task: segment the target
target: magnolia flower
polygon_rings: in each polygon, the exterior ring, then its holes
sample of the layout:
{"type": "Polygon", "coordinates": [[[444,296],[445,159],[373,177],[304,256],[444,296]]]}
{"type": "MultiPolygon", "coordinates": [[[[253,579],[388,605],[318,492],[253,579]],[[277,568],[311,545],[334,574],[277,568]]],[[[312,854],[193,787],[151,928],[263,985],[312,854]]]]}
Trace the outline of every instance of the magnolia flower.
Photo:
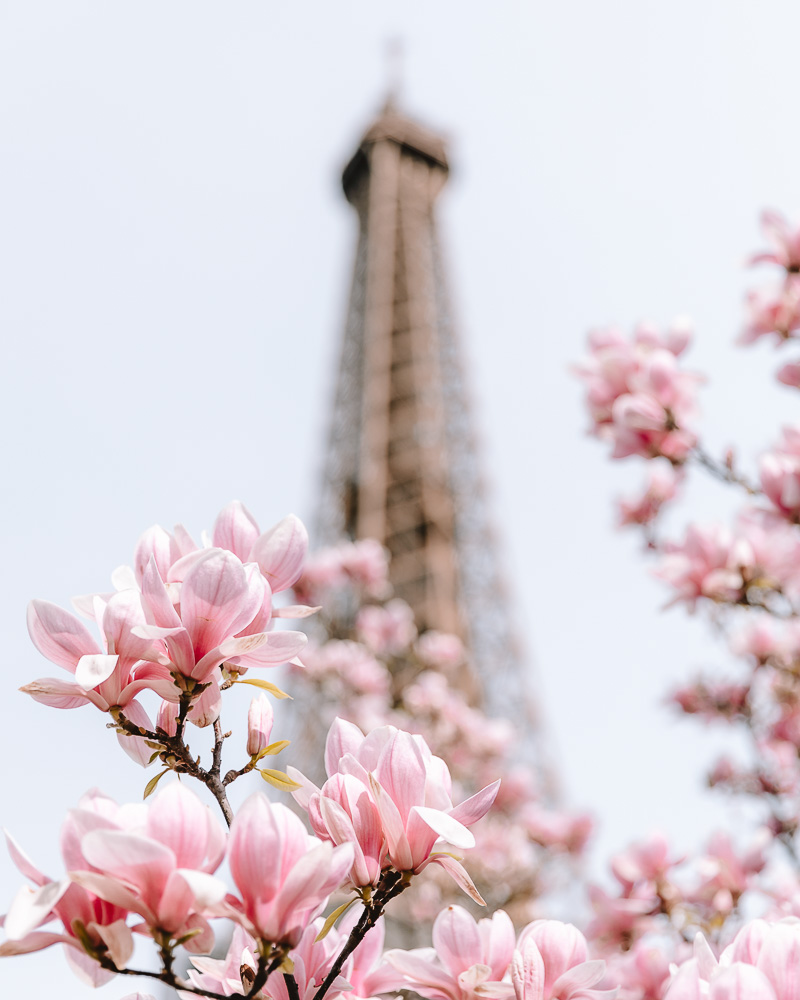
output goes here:
{"type": "Polygon", "coordinates": [[[582,934],[575,927],[556,921],[536,921],[522,932],[511,963],[511,978],[516,1000],[605,1000],[613,1000],[617,992],[593,989],[603,978],[605,973],[605,962],[600,960],[587,961],[587,946],[582,934]]]}
{"type": "MultiPolygon", "coordinates": [[[[37,887],[32,890],[25,886],[18,892],[4,921],[7,940],[0,947],[0,956],[22,954],[40,950],[56,943],[64,943],[68,963],[79,977],[94,987],[113,979],[114,973],[101,967],[96,956],[106,954],[120,969],[125,967],[134,949],[130,928],[126,924],[127,908],[106,900],[67,879],[56,882],[41,872],[22,851],[10,835],[6,833],[9,853],[17,868],[37,887]],[[55,920],[62,922],[63,930],[39,930],[40,926],[55,920]]],[[[66,868],[90,867],[79,848],[82,836],[91,829],[123,829],[126,822],[135,821],[139,815],[137,808],[121,810],[113,801],[94,791],[80,800],[79,808],[70,812],[61,829],[61,849],[66,868]]]]}
{"type": "Polygon", "coordinates": [[[477,923],[467,911],[458,906],[452,906],[438,914],[433,929],[433,948],[387,952],[386,959],[403,975],[405,986],[432,1000],[472,1000],[483,995],[495,995],[487,992],[484,983],[491,982],[497,986],[507,971],[515,946],[514,929],[510,919],[504,911],[498,909],[491,919],[483,919],[477,923]]]}
{"type": "Polygon", "coordinates": [[[750,259],[749,264],[765,262],[776,264],[791,272],[800,271],[800,228],[792,228],[784,216],[775,210],[764,210],[761,215],[761,226],[764,237],[772,246],[771,250],[753,255],[750,259]]]}
{"type": "Polygon", "coordinates": [[[257,793],[248,798],[237,814],[231,827],[229,845],[229,864],[233,879],[241,895],[226,912],[256,938],[276,944],[296,945],[305,929],[324,907],[330,894],[342,885],[353,862],[353,848],[350,844],[334,847],[308,834],[299,818],[283,805],[270,803],[264,795],[257,793]]]}
{"type": "Polygon", "coordinates": [[[467,828],[485,815],[493,802],[500,784],[498,780],[455,807],[450,799],[451,779],[446,763],[432,754],[424,739],[385,725],[365,736],[352,724],[336,718],[326,740],[325,763],[329,779],[320,789],[293,768],[288,773],[303,787],[293,795],[300,805],[307,809],[316,834],[337,844],[352,843],[356,855],[350,878],[356,887],[375,883],[387,860],[396,870],[418,874],[430,863],[440,864],[475,901],[483,902],[463,867],[450,854],[433,852],[435,843],[441,839],[458,848],[471,848],[476,841],[467,828]]]}
{"type": "Polygon", "coordinates": [[[224,549],[210,548],[203,551],[186,572],[181,584],[179,612],[173,604],[153,558],[142,576],[142,590],[151,614],[151,624],[134,628],[134,635],[164,640],[171,668],[177,673],[200,684],[208,682],[215,670],[224,662],[243,667],[270,665],[285,662],[302,649],[306,642],[305,634],[298,632],[269,632],[262,630],[269,624],[269,614],[265,607],[269,594],[267,585],[253,564],[244,565],[234,554],[224,549]],[[261,631],[250,631],[256,622],[261,631]]]}
{"type": "Polygon", "coordinates": [[[191,792],[176,781],[162,791],[148,808],[142,826],[129,830],[97,828],[81,837],[80,850],[92,869],[70,872],[73,881],[109,902],[141,915],[150,930],[155,934],[165,933],[176,939],[186,936],[185,947],[193,951],[209,951],[215,938],[204,916],[225,897],[225,885],[211,874],[220,866],[225,849],[225,835],[207,807],[191,792]]]}

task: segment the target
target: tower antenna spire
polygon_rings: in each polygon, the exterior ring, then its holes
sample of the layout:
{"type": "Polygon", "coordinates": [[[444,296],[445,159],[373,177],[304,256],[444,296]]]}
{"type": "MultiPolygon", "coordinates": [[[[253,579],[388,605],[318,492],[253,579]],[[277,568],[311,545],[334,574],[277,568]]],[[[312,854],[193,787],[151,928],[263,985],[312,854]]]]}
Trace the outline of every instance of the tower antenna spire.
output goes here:
{"type": "Polygon", "coordinates": [[[397,109],[401,93],[403,80],[404,42],[400,36],[392,36],[386,41],[385,48],[386,84],[386,96],[384,106],[385,111],[397,109]]]}

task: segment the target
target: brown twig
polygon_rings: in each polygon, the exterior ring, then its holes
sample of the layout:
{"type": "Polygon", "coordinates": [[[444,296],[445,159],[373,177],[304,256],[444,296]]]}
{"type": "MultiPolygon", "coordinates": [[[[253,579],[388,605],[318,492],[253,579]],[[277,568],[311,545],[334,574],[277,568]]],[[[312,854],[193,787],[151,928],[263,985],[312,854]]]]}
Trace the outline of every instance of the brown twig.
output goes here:
{"type": "Polygon", "coordinates": [[[692,454],[698,463],[702,466],[716,478],[729,484],[736,485],[745,490],[749,495],[754,496],[762,495],[762,490],[751,483],[744,477],[736,473],[731,466],[716,461],[699,446],[695,446],[692,454]]]}
{"type": "Polygon", "coordinates": [[[410,883],[411,872],[399,872],[393,869],[388,869],[383,873],[372,897],[364,900],[364,908],[344,947],[332,966],[324,981],[314,995],[313,1000],[322,1000],[343,968],[345,962],[382,915],[388,902],[406,889],[410,883]]]}
{"type": "Polygon", "coordinates": [[[218,719],[214,724],[215,742],[212,754],[212,766],[207,770],[200,765],[200,758],[194,758],[183,738],[183,727],[189,706],[182,696],[178,728],[174,737],[161,730],[151,731],[144,727],[138,726],[125,716],[122,710],[118,709],[113,713],[114,721],[109,727],[118,729],[130,736],[136,736],[164,748],[160,755],[161,759],[169,768],[177,773],[187,774],[206,785],[217,800],[229,828],[233,819],[233,812],[227,797],[224,784],[220,778],[222,746],[225,738],[218,719]]]}

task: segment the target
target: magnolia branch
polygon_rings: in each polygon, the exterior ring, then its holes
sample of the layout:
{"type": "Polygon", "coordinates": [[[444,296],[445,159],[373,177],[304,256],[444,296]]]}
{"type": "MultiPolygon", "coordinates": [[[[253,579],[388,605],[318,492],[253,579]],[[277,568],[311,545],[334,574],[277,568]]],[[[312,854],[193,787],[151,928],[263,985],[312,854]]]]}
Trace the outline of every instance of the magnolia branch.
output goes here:
{"type": "Polygon", "coordinates": [[[207,770],[201,766],[199,757],[195,758],[183,738],[183,725],[190,704],[182,697],[177,731],[175,736],[170,736],[160,728],[155,731],[137,725],[127,718],[120,709],[112,713],[116,721],[108,727],[118,729],[130,736],[143,738],[153,745],[163,747],[160,758],[167,768],[178,773],[185,773],[206,785],[216,799],[229,828],[233,820],[233,812],[227,797],[225,785],[220,776],[221,769],[222,747],[225,739],[229,734],[223,733],[219,719],[214,722],[214,742],[211,767],[207,770]]]}
{"type": "Polygon", "coordinates": [[[745,477],[735,472],[730,462],[719,462],[711,457],[700,445],[696,445],[692,453],[698,463],[717,479],[725,483],[738,486],[751,496],[763,495],[763,491],[754,485],[745,477]]]}
{"type": "Polygon", "coordinates": [[[382,915],[387,904],[406,889],[410,883],[411,872],[399,872],[393,869],[388,869],[383,873],[372,897],[364,900],[364,908],[344,947],[332,966],[327,976],[315,994],[312,1000],[322,1000],[340,973],[347,959],[364,939],[368,931],[374,927],[382,915]]]}
{"type": "MultiPolygon", "coordinates": [[[[267,955],[259,955],[257,967],[253,972],[253,978],[246,993],[222,994],[201,987],[182,979],[174,973],[172,967],[174,956],[171,948],[166,946],[159,949],[164,967],[161,972],[127,968],[118,968],[109,956],[97,956],[101,967],[120,975],[137,976],[159,981],[172,988],[190,994],[215,1000],[255,1000],[269,977],[282,963],[286,954],[286,948],[274,946],[267,955]]],[[[295,982],[295,993],[298,988],[295,982]]]]}

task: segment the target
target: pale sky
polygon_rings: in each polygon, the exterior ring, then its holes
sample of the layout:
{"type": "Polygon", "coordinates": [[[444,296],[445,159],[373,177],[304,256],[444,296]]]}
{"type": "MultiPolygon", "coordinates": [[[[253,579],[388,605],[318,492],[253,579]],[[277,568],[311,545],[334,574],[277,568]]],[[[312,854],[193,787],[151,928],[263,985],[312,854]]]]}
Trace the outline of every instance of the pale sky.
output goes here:
{"type": "MultiPolygon", "coordinates": [[[[7,645],[2,700],[3,822],[45,872],[62,875],[56,837],[63,815],[90,786],[135,801],[147,779],[120,751],[97,710],[48,710],[15,691],[24,682],[57,673],[28,642],[23,615],[32,596],[66,605],[71,595],[104,589],[146,526],[182,521],[197,535],[234,496],[244,501],[265,528],[289,511],[312,518],[355,240],[355,216],[340,194],[339,174],[384,96],[386,40],[404,39],[402,104],[412,115],[451,136],[452,175],[439,216],[455,307],[463,331],[486,467],[519,629],[536,665],[536,686],[566,797],[602,821],[594,863],[658,826],[688,849],[737,811],[702,790],[702,774],[729,736],[675,719],[661,703],[664,692],[700,666],[726,663],[701,617],[659,610],[669,595],[650,576],[636,540],[613,532],[612,497],[635,489],[644,471],[631,461],[611,466],[600,443],[587,438],[580,389],[567,374],[590,326],[692,315],[699,334],[685,364],[712,374],[702,394],[703,428],[711,452],[739,440],[743,462],[752,462],[796,411],[796,397],[774,385],[771,374],[788,355],[735,347],[748,280],[741,262],[761,244],[756,222],[762,205],[800,215],[795,64],[800,8],[793,2],[589,0],[568,3],[278,2],[0,0],[0,266],[6,354],[2,386],[5,468],[3,630],[7,645]]],[[[76,998],[86,993],[53,950],[0,963],[0,982],[11,996],[76,998]]],[[[707,520],[731,508],[724,491],[698,479],[689,510],[675,514],[675,534],[691,515],[707,520]]],[[[0,855],[0,911],[23,880],[0,855]]],[[[134,988],[121,979],[100,991],[111,1000],[134,988]]]]}

